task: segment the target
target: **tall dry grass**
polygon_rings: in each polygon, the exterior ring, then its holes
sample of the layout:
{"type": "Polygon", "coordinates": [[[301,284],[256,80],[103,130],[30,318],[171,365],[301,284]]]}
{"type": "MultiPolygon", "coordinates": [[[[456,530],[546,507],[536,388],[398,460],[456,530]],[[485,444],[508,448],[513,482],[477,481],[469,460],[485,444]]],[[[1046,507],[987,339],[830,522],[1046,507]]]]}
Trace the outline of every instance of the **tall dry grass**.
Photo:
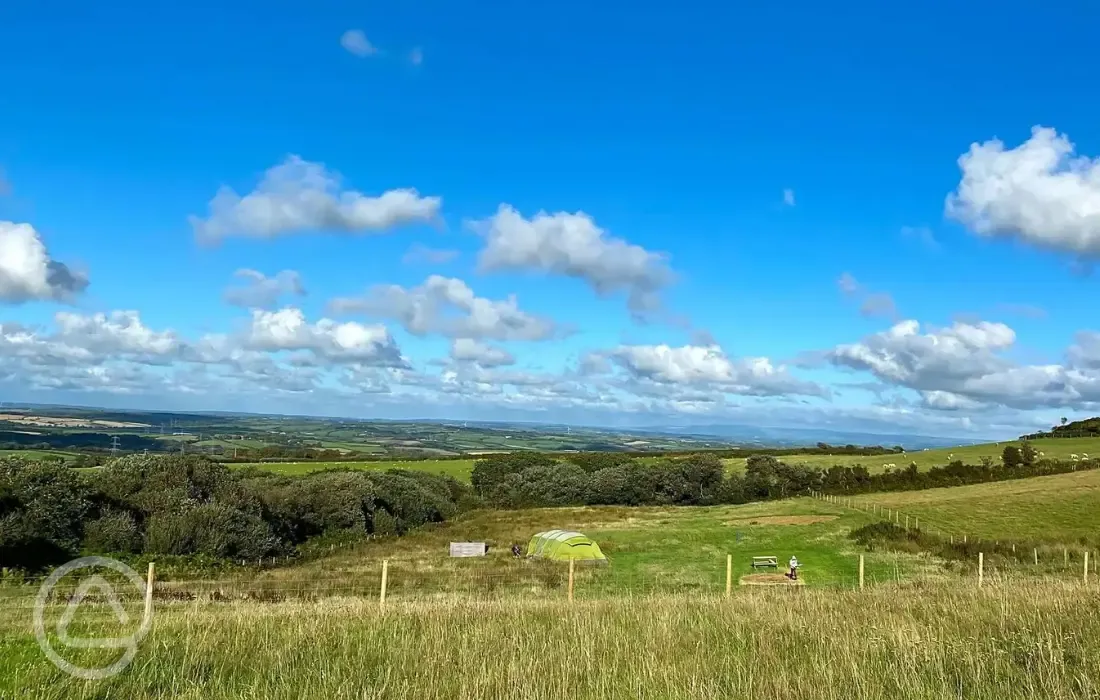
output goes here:
{"type": "Polygon", "coordinates": [[[53,698],[187,698],[197,700],[260,698],[414,698],[418,699],[515,698],[524,700],[570,698],[775,698],[847,700],[854,698],[956,698],[983,699],[1100,697],[1100,601],[1096,587],[1062,582],[1021,582],[978,589],[955,582],[844,591],[803,589],[738,589],[732,598],[664,596],[579,601],[571,606],[560,600],[394,602],[381,612],[376,601],[356,598],[290,603],[167,604],[158,608],[154,629],[130,669],[110,680],[91,683],[66,678],[44,659],[30,633],[29,621],[0,616],[0,697],[53,698]]]}

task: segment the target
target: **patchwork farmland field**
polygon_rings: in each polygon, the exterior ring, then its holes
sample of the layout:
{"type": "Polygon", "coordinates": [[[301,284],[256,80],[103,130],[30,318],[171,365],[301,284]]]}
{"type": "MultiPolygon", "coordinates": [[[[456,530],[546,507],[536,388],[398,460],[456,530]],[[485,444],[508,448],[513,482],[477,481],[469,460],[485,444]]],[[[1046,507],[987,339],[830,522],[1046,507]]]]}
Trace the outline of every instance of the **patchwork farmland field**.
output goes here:
{"type": "MultiPolygon", "coordinates": [[[[1005,446],[1020,445],[1020,441],[1009,441],[931,450],[871,456],[819,455],[792,454],[776,458],[791,464],[803,464],[825,468],[835,465],[852,466],[863,466],[873,473],[882,472],[892,463],[897,470],[905,468],[914,461],[920,470],[926,470],[935,466],[943,466],[956,459],[969,464],[978,464],[984,456],[999,463],[1005,446]]],[[[1100,456],[1100,438],[1041,438],[1028,442],[1047,459],[1068,460],[1072,454],[1100,456]]],[[[745,458],[723,459],[727,467],[733,470],[744,470],[745,458]]]]}
{"type": "Polygon", "coordinates": [[[382,471],[390,469],[400,469],[417,470],[450,476],[465,482],[469,481],[474,459],[457,459],[453,460],[397,460],[350,462],[324,462],[320,461],[286,462],[267,462],[243,464],[230,464],[231,468],[239,469],[249,467],[254,467],[280,474],[294,476],[329,469],[349,469],[373,471],[382,471]]]}

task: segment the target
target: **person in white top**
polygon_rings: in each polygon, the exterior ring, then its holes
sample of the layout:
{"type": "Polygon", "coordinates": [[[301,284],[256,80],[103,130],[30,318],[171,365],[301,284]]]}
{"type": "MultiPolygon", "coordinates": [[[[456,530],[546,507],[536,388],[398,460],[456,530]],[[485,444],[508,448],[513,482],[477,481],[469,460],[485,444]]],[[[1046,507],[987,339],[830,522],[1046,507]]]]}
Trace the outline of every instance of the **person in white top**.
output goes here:
{"type": "Polygon", "coordinates": [[[797,570],[799,565],[798,561],[796,557],[792,555],[789,564],[790,573],[789,574],[789,578],[792,580],[797,580],[797,570]]]}

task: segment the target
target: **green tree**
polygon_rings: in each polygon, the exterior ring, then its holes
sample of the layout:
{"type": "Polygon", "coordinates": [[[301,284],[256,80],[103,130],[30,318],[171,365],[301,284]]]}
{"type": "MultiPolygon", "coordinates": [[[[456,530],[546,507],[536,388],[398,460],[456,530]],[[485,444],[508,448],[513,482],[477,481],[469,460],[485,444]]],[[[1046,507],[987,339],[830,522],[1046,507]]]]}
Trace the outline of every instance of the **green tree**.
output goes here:
{"type": "Polygon", "coordinates": [[[1024,462],[1019,448],[1010,444],[1004,448],[1002,455],[1002,462],[1006,468],[1014,468],[1019,466],[1024,462]]]}

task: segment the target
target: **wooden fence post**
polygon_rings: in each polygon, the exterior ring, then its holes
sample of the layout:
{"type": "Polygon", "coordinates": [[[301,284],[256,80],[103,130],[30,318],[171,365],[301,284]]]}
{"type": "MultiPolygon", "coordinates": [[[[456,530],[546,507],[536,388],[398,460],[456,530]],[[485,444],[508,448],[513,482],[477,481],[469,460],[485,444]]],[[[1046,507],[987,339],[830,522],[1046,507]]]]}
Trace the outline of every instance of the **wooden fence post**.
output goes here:
{"type": "Polygon", "coordinates": [[[984,553],[979,552],[978,561],[978,585],[980,589],[983,585],[984,575],[984,553]]]}
{"type": "Polygon", "coordinates": [[[727,553],[726,582],[726,586],[725,593],[727,598],[731,597],[732,587],[732,555],[727,553]]]}
{"type": "Polygon", "coordinates": [[[1039,563],[1037,547],[1033,549],[1034,561],[1034,563],[1037,567],[1039,563]]]}
{"type": "Polygon", "coordinates": [[[1088,576],[1089,570],[1088,566],[1089,558],[1089,552],[1085,550],[1084,557],[1084,574],[1083,581],[1086,585],[1088,582],[1088,576]]]}
{"type": "Polygon", "coordinates": [[[915,524],[914,529],[919,530],[919,518],[918,516],[915,520],[915,524]]]}
{"type": "Polygon", "coordinates": [[[574,574],[575,560],[571,557],[569,561],[568,586],[568,601],[572,604],[574,600],[574,574]]]}
{"type": "Polygon", "coordinates": [[[905,529],[908,530],[909,528],[909,517],[907,514],[905,517],[905,529]]]}
{"type": "Polygon", "coordinates": [[[380,607],[385,605],[388,577],[388,560],[383,560],[382,567],[380,591],[380,607]]]}
{"type": "Polygon", "coordinates": [[[155,576],[155,569],[154,562],[150,562],[148,567],[147,580],[144,605],[144,616],[143,620],[149,620],[152,614],[153,606],[153,595],[155,576]]]}
{"type": "Polygon", "coordinates": [[[1064,554],[1064,568],[1068,568],[1068,548],[1064,548],[1063,552],[1064,554]]]}
{"type": "Polygon", "coordinates": [[[859,558],[859,588],[862,589],[864,588],[864,555],[860,553],[859,558]]]}

